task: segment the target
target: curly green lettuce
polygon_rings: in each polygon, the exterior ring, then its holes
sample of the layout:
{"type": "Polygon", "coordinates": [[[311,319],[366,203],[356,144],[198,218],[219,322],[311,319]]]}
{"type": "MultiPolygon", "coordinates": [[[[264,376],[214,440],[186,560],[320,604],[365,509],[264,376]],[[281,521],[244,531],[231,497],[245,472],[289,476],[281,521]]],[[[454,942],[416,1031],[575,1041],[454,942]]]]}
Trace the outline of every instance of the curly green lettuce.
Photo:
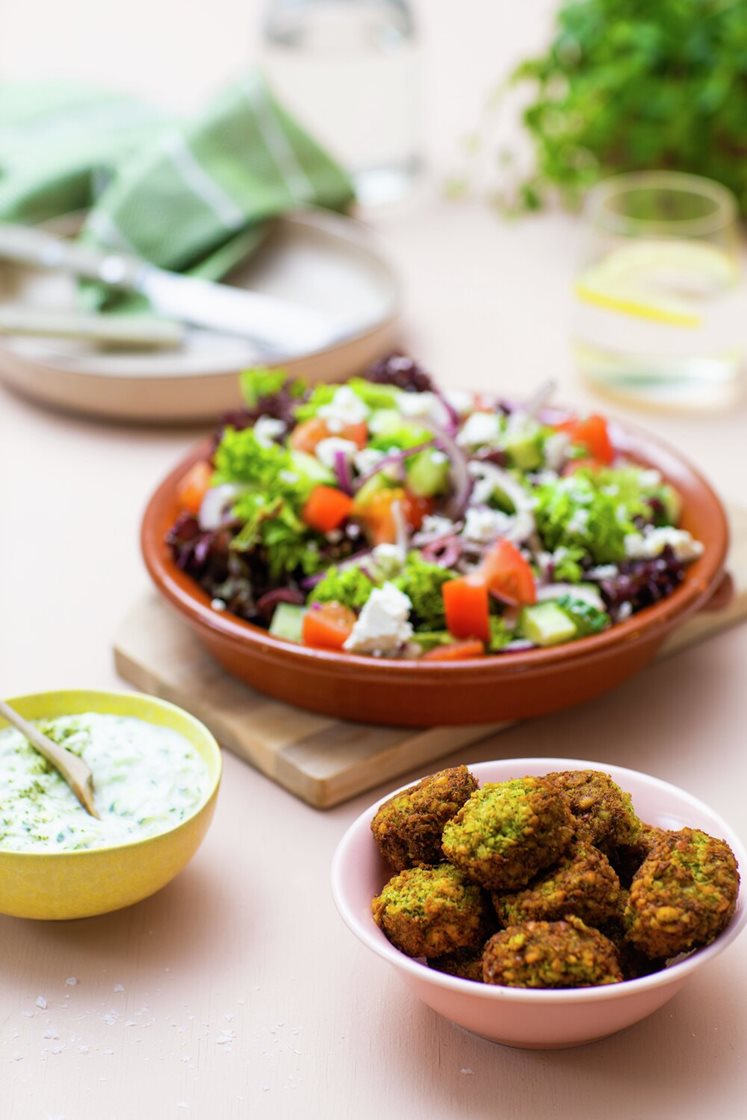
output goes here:
{"type": "Polygon", "coordinates": [[[375,585],[367,575],[355,564],[341,570],[335,567],[330,568],[321,581],[317,584],[309,598],[309,602],[321,602],[334,601],[342,604],[357,612],[361,610],[368,599],[375,585]]]}
{"type": "Polygon", "coordinates": [[[535,492],[535,521],[545,549],[553,551],[559,548],[582,549],[594,563],[617,563],[625,559],[625,536],[639,532],[633,518],[645,515],[650,510],[638,489],[625,492],[613,482],[619,472],[612,470],[599,472],[582,470],[569,477],[540,483],[535,492]]]}
{"type": "Polygon", "coordinates": [[[405,566],[400,576],[393,580],[396,587],[409,597],[412,604],[411,621],[416,631],[438,631],[446,628],[442,588],[444,584],[455,577],[455,573],[428,562],[417,552],[410,552],[408,556],[405,566]]]}
{"type": "Polygon", "coordinates": [[[232,550],[248,552],[258,547],[265,548],[271,578],[277,579],[285,572],[300,571],[307,575],[317,572],[324,565],[320,558],[317,536],[301,520],[301,510],[314,485],[314,481],[295,470],[290,451],[276,444],[266,445],[260,442],[251,428],[238,431],[228,427],[214,455],[216,484],[228,482],[240,483],[244,488],[234,503],[232,514],[243,525],[231,543],[232,550]]]}

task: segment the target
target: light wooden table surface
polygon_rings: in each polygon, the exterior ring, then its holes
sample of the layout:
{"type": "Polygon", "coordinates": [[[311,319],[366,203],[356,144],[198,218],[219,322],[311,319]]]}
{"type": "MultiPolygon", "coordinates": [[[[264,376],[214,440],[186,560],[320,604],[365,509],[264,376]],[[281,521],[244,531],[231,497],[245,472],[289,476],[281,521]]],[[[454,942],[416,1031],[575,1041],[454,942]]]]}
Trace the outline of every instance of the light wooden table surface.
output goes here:
{"type": "MultiPolygon", "coordinates": [[[[135,908],[99,919],[57,925],[0,919],[0,1117],[4,1120],[182,1120],[263,1120],[396,1117],[585,1120],[700,1120],[704,1115],[733,1120],[745,1113],[747,938],[738,942],[658,1014],[627,1032],[592,1046],[561,1052],[517,1052],[470,1037],[413,1000],[383,963],[361,949],[335,914],[328,883],[331,854],[346,825],[383,789],[325,814],[313,811],[229,755],[214,825],[193,863],[169,888],[135,908]]],[[[198,433],[118,428],[46,412],[4,392],[0,400],[0,687],[4,695],[68,686],[117,687],[108,646],[121,614],[147,584],[136,546],[138,523],[147,492],[198,433]]],[[[506,225],[479,204],[446,205],[431,185],[411,208],[376,219],[386,246],[403,274],[410,345],[446,384],[519,390],[553,374],[567,399],[591,403],[571,370],[568,351],[569,286],[580,229],[573,219],[557,214],[506,225]]],[[[745,751],[747,630],[744,626],[646,672],[614,693],[577,710],[525,724],[443,763],[526,755],[582,757],[646,770],[694,791],[747,834],[747,755],[745,751]]],[[[469,123],[489,75],[540,35],[545,2],[487,15],[475,0],[457,6],[438,1],[426,12],[426,62],[433,92],[428,126],[436,161],[445,166],[458,127],[469,123]]],[[[747,412],[744,403],[725,415],[651,418],[648,424],[696,459],[729,501],[744,500],[747,412]]],[[[0,45],[3,73],[38,73],[49,45],[32,50],[30,6],[11,0],[0,45]]],[[[128,32],[109,60],[112,76],[158,93],[153,60],[128,32]]],[[[202,5],[183,4],[184,44],[197,44],[205,18],[202,5]]],[[[225,0],[210,7],[236,33],[254,8],[225,0]]],[[[90,75],[89,52],[69,40],[65,65],[90,75]]],[[[72,0],[65,8],[67,28],[73,24],[92,5],[72,0]]],[[[177,61],[173,64],[177,93],[189,84],[177,61]]],[[[152,7],[137,0],[127,21],[152,7]]],[[[161,73],[159,91],[175,94],[161,73]]],[[[48,5],[52,24],[63,9],[48,5]]]]}

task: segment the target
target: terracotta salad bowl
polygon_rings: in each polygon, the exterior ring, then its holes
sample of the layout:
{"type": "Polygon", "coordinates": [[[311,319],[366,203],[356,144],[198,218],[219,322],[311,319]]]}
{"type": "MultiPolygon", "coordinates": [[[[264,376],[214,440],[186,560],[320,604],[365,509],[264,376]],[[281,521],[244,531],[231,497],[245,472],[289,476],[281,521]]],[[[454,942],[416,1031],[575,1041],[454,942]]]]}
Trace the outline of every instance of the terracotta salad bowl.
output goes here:
{"type": "Polygon", "coordinates": [[[648,664],[669,634],[697,610],[714,604],[723,585],[728,539],[727,521],[720,500],[702,476],[678,452],[635,428],[610,421],[609,430],[616,449],[630,461],[657,470],[678,492],[683,503],[680,525],[704,545],[702,554],[686,568],[683,582],[667,597],[602,632],[554,647],[502,651],[500,655],[455,661],[399,660],[311,647],[273,636],[265,629],[212,606],[209,595],[176,564],[165,538],[179,513],[178,492],[180,482],[193,464],[209,457],[212,447],[208,439],[197,446],[168,474],[151,497],[143,518],[141,540],[145,563],[156,587],[225,670],[266,694],[299,707],[343,719],[401,726],[428,726],[491,722],[539,715],[580,703],[616,686],[648,664]]]}

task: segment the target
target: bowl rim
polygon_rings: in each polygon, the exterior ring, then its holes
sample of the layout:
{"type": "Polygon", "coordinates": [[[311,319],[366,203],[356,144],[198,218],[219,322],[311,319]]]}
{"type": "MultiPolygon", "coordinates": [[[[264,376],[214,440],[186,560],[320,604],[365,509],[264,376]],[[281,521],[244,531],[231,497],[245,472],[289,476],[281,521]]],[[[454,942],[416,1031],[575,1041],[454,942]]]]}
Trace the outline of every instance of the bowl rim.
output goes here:
{"type": "MultiPolygon", "coordinates": [[[[331,866],[331,885],[333,900],[342,919],[363,944],[389,963],[418,981],[449,990],[455,994],[502,1003],[543,1004],[582,1004],[611,999],[620,999],[685,981],[688,976],[728,947],[739,935],[747,924],[747,902],[740,892],[734,914],[726,928],[708,945],[693,951],[682,960],[651,975],[617,983],[572,989],[526,989],[476,983],[435,970],[406,955],[392,945],[369,917],[370,926],[364,923],[348,902],[344,869],[351,850],[357,843],[362,832],[370,835],[370,821],[383,803],[415,783],[409,782],[386,794],[360,813],[344,833],[335,850],[331,866]]],[[[628,776],[671,794],[697,811],[704,811],[723,831],[723,836],[732,848],[743,876],[747,870],[747,850],[736,833],[720,815],[704,802],[680,787],[648,773],[606,763],[602,764],[589,760],[545,757],[507,758],[465,764],[476,777],[498,764],[502,767],[515,768],[519,777],[523,767],[546,767],[546,771],[568,769],[601,769],[623,787],[628,776]]]]}
{"type": "Polygon", "coordinates": [[[210,435],[199,442],[173,467],[150,496],[142,517],[140,539],[144,563],[158,591],[196,627],[228,642],[233,648],[252,649],[256,654],[272,658],[280,655],[299,668],[315,663],[332,670],[344,667],[348,680],[395,676],[399,681],[431,679],[438,681],[469,675],[470,680],[494,678],[496,671],[505,674],[542,672],[558,664],[580,663],[614,654],[621,645],[667,632],[677,620],[706,603],[723,576],[729,541],[729,530],[725,510],[714,489],[690,461],[667,443],[630,424],[608,417],[613,442],[626,456],[660,471],[665,481],[684,474],[711,515],[713,526],[701,557],[685,568],[685,579],[669,596],[617,623],[604,632],[548,648],[508,652],[452,662],[394,659],[312,648],[277,638],[261,627],[224,611],[215,611],[206,592],[174,562],[161,529],[166,510],[172,507],[178,481],[194,462],[205,457],[213,445],[210,435]]]}
{"type": "MultiPolygon", "coordinates": [[[[208,749],[211,761],[207,764],[208,774],[208,783],[200,800],[187,816],[169,828],[151,835],[115,844],[99,845],[90,848],[66,850],[28,850],[22,851],[0,848],[0,858],[48,859],[93,858],[100,854],[133,849],[175,834],[190,824],[210,803],[216,796],[221,782],[223,766],[221,749],[210,729],[192,714],[174,703],[152,695],[134,690],[70,688],[29,693],[8,699],[7,703],[12,707],[47,697],[63,701],[68,697],[105,698],[114,698],[135,704],[146,702],[162,710],[167,714],[178,713],[180,720],[193,726],[208,749]]],[[[134,712],[126,712],[128,716],[149,722],[143,715],[136,716],[134,712]]],[[[0,716],[0,731],[10,725],[0,716]]],[[[169,727],[174,730],[171,724],[164,724],[169,727]]],[[[97,714],[115,714],[105,712],[97,714]]]]}

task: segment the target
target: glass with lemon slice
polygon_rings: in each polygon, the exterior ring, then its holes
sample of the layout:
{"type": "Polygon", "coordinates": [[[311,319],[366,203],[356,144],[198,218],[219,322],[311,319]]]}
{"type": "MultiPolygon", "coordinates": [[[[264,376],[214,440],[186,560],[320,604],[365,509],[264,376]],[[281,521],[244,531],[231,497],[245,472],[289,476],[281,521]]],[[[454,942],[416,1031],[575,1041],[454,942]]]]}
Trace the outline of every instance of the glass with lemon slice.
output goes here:
{"type": "Polygon", "coordinates": [[[747,300],[741,285],[735,199],[725,187],[698,176],[672,172],[642,172],[619,176],[602,182],[589,196],[589,236],[585,257],[575,282],[574,353],[579,372],[596,388],[612,395],[652,405],[702,408],[723,406],[734,400],[740,390],[747,300]]]}

